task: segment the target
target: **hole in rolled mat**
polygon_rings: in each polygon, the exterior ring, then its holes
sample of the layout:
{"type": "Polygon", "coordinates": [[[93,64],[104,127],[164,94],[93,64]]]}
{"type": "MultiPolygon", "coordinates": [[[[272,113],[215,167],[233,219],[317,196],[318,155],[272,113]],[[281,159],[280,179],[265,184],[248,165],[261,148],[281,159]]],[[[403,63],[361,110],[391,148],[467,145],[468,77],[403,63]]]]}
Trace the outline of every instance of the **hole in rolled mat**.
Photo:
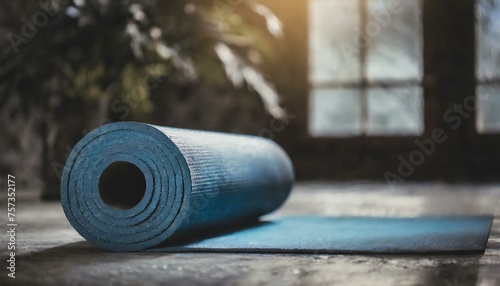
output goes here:
{"type": "Polygon", "coordinates": [[[121,161],[117,161],[110,164],[102,173],[99,180],[99,194],[104,203],[114,208],[123,210],[130,209],[137,205],[144,196],[146,188],[146,181],[143,172],[135,165],[131,163],[121,161]]]}

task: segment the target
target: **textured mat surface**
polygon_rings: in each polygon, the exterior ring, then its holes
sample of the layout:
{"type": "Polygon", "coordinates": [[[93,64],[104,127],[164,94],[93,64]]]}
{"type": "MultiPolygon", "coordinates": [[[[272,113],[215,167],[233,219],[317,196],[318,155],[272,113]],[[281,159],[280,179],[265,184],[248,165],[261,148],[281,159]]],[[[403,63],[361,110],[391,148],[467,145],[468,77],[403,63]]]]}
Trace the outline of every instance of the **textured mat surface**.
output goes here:
{"type": "Polygon", "coordinates": [[[272,141],[256,137],[177,129],[128,122],[108,124],[88,134],[75,146],[64,168],[61,184],[61,194],[63,209],[70,223],[83,237],[96,246],[113,251],[136,251],[156,247],[153,251],[202,251],[344,253],[389,253],[470,252],[483,251],[489,233],[491,218],[428,218],[406,219],[293,217],[252,224],[260,217],[275,210],[286,200],[293,183],[293,170],[290,160],[284,151],[272,141]]]}
{"type": "Polygon", "coordinates": [[[242,230],[236,230],[212,237],[191,241],[183,241],[179,244],[174,244],[151,249],[151,251],[187,252],[202,251],[232,252],[307,253],[330,253],[397,254],[410,253],[417,254],[440,253],[480,253],[484,251],[492,221],[491,217],[464,217],[386,218],[348,217],[324,217],[302,216],[300,217],[285,217],[259,223],[242,230]]]}

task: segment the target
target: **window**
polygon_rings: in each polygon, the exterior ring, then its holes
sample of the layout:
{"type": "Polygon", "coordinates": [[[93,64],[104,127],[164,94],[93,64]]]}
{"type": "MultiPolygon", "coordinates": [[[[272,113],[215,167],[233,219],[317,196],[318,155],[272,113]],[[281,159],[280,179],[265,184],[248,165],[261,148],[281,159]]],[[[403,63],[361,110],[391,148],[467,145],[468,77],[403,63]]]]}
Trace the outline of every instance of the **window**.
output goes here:
{"type": "Polygon", "coordinates": [[[500,0],[477,0],[476,9],[477,20],[476,25],[476,75],[478,84],[477,88],[478,104],[476,123],[476,127],[479,133],[485,134],[490,133],[500,133],[500,34],[500,0]]]}
{"type": "Polygon", "coordinates": [[[420,0],[310,0],[309,9],[309,81],[311,87],[309,105],[309,131],[314,136],[331,136],[338,137],[367,135],[372,136],[420,135],[424,130],[423,110],[423,98],[421,84],[423,71],[422,64],[422,6],[420,0]]]}

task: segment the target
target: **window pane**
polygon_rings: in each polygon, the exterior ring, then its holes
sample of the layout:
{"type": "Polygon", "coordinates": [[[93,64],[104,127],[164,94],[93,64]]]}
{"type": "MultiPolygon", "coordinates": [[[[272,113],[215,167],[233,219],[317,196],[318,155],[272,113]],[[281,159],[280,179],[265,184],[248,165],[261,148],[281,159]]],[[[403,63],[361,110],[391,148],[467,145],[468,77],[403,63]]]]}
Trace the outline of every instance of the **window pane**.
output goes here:
{"type": "Polygon", "coordinates": [[[358,89],[314,89],[311,93],[310,109],[309,114],[310,115],[309,124],[310,133],[314,136],[325,136],[329,135],[342,136],[357,135],[361,134],[361,118],[360,97],[358,89]]]}
{"type": "Polygon", "coordinates": [[[477,75],[480,80],[500,78],[500,0],[478,0],[477,5],[478,24],[477,31],[477,75]]]}
{"type": "Polygon", "coordinates": [[[477,118],[476,122],[479,133],[496,133],[500,132],[500,85],[484,85],[477,88],[477,118]]]}
{"type": "Polygon", "coordinates": [[[372,88],[368,89],[368,134],[373,135],[418,135],[422,133],[424,128],[423,111],[423,106],[422,89],[419,87],[408,87],[404,88],[372,88]]]}
{"type": "Polygon", "coordinates": [[[310,5],[309,49],[310,71],[310,79],[312,83],[337,80],[359,80],[360,67],[358,54],[352,55],[348,53],[348,45],[360,46],[355,34],[355,27],[359,26],[360,18],[358,1],[350,0],[311,0],[310,5]]]}
{"type": "Polygon", "coordinates": [[[369,82],[386,81],[420,81],[423,73],[422,14],[422,0],[310,0],[309,53],[310,71],[309,75],[312,87],[310,99],[309,128],[313,136],[348,136],[365,134],[370,135],[420,135],[424,129],[422,88],[417,86],[409,86],[397,88],[366,88],[366,97],[361,96],[362,89],[361,84],[364,76],[369,82]],[[341,89],[344,83],[355,84],[360,83],[359,88],[341,89]],[[361,19],[363,4],[366,4],[367,19],[361,19]],[[361,47],[358,37],[363,37],[367,42],[366,47],[361,47]],[[365,58],[364,66],[361,61],[364,52],[365,58]],[[362,114],[362,110],[366,110],[366,114],[362,114]]]}
{"type": "Polygon", "coordinates": [[[404,1],[386,0],[368,0],[368,12],[369,16],[365,27],[364,36],[367,42],[367,77],[369,81],[382,80],[420,80],[422,76],[422,39],[421,6],[420,0],[408,0],[404,1]]]}

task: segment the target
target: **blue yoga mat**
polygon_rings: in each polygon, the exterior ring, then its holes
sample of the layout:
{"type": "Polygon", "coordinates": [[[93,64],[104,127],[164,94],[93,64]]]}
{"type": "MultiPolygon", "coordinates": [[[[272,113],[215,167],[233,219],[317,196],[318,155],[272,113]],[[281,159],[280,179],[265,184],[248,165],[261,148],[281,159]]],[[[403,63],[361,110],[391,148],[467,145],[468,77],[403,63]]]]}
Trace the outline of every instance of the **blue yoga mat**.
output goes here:
{"type": "Polygon", "coordinates": [[[484,251],[492,221],[492,217],[450,218],[416,218],[410,219],[368,218],[288,217],[267,221],[258,218],[279,208],[289,195],[294,179],[292,164],[286,153],[274,142],[260,137],[178,129],[131,122],[124,122],[105,125],[87,134],[73,149],[63,171],[61,186],[62,205],[69,222],[89,242],[101,248],[113,251],[131,251],[146,250],[171,252],[194,251],[320,253],[429,253],[480,252],[484,251]]]}
{"type": "Polygon", "coordinates": [[[483,252],[486,244],[491,223],[491,217],[475,217],[463,218],[441,217],[403,218],[336,217],[300,216],[278,218],[268,221],[261,221],[242,229],[238,229],[221,233],[208,238],[204,237],[167,243],[151,249],[151,251],[176,252],[229,252],[292,253],[339,254],[407,254],[460,253],[478,253],[483,252]]]}

